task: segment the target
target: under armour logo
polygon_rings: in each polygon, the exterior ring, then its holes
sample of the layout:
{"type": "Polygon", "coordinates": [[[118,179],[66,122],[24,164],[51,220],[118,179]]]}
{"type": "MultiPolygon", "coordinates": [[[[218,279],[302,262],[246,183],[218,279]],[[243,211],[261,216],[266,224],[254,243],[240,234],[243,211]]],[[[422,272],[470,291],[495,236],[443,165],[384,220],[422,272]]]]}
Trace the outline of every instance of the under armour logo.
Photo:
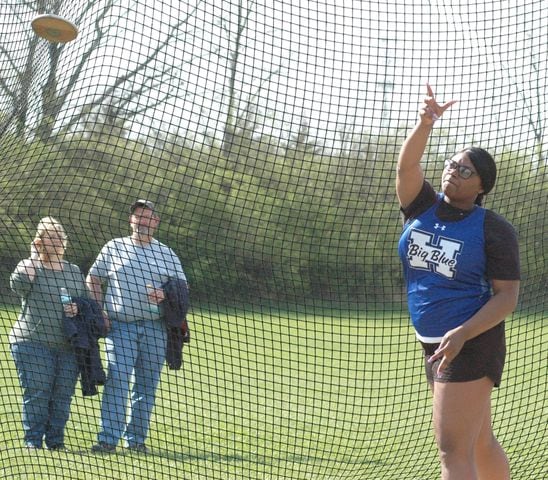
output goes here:
{"type": "Polygon", "coordinates": [[[436,229],[441,229],[443,232],[446,228],[446,226],[444,225],[440,225],[439,223],[435,223],[434,228],[434,229],[438,230],[436,229]]]}

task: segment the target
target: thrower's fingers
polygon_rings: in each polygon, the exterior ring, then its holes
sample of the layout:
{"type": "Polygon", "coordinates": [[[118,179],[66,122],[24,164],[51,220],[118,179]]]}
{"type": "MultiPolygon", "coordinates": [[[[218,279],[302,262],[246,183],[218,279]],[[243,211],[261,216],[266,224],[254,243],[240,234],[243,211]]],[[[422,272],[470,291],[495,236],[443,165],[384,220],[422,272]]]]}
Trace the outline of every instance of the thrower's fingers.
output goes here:
{"type": "Polygon", "coordinates": [[[431,363],[435,362],[437,360],[443,356],[443,352],[436,351],[429,357],[428,358],[428,362],[431,363]]]}
{"type": "Polygon", "coordinates": [[[445,356],[446,344],[442,341],[438,347],[433,354],[429,357],[428,361],[431,363],[445,356]]]}
{"type": "Polygon", "coordinates": [[[450,100],[450,101],[441,106],[440,107],[440,115],[448,109],[458,101],[456,100],[450,100]]]}
{"type": "Polygon", "coordinates": [[[440,376],[442,375],[446,368],[449,363],[446,356],[443,356],[442,360],[441,361],[438,366],[437,371],[437,375],[440,376]]]}

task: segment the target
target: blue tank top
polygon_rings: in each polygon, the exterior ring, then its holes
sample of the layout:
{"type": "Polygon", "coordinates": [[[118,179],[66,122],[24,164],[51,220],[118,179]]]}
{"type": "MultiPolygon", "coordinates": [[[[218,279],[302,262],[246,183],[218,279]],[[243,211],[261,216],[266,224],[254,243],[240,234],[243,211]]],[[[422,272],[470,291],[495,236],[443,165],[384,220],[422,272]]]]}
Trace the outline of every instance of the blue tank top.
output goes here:
{"type": "Polygon", "coordinates": [[[413,325],[420,340],[427,343],[438,343],[446,332],[462,324],[477,312],[491,297],[491,288],[486,276],[486,263],[484,229],[485,209],[476,206],[473,212],[462,220],[450,222],[440,220],[435,213],[444,195],[438,193],[435,204],[422,214],[406,223],[399,242],[399,253],[403,266],[407,289],[408,305],[413,325]]]}

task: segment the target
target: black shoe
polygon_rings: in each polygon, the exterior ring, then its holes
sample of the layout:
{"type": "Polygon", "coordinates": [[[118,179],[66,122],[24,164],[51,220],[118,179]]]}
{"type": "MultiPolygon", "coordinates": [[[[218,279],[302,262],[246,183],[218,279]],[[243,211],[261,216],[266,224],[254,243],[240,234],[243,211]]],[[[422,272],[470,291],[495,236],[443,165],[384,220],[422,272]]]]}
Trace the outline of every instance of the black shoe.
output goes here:
{"type": "Polygon", "coordinates": [[[46,448],[50,451],[65,451],[66,449],[64,445],[65,444],[59,444],[55,445],[49,446],[46,448]]]}
{"type": "Polygon", "coordinates": [[[126,449],[133,452],[145,454],[149,453],[149,449],[147,448],[145,444],[134,444],[132,445],[127,445],[126,449]]]}
{"type": "Polygon", "coordinates": [[[30,443],[25,443],[25,448],[28,450],[38,450],[43,448],[41,446],[30,443]]]}
{"type": "Polygon", "coordinates": [[[105,442],[99,442],[91,447],[91,451],[95,453],[115,453],[116,450],[116,446],[114,445],[109,444],[105,442]]]}

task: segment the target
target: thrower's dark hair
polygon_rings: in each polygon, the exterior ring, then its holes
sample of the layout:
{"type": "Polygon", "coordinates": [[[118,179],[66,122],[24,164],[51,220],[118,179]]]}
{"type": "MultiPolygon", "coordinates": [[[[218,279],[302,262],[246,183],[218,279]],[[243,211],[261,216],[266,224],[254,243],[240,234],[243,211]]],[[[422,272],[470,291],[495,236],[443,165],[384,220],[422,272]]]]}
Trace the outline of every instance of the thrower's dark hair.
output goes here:
{"type": "Polygon", "coordinates": [[[476,197],[475,202],[478,205],[482,205],[484,197],[492,190],[496,182],[497,170],[495,162],[492,156],[485,150],[479,147],[467,147],[457,153],[465,153],[473,164],[481,180],[483,191],[476,197]]]}

